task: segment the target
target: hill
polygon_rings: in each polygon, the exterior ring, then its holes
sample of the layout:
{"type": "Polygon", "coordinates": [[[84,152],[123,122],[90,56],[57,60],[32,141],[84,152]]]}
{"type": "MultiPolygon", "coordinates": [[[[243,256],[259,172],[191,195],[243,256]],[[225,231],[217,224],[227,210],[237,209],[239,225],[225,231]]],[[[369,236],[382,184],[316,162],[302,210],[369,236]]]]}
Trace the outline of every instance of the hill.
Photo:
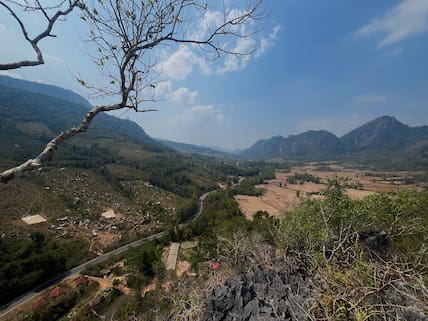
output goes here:
{"type": "Polygon", "coordinates": [[[333,134],[327,131],[320,130],[318,131],[309,131],[296,135],[292,135],[286,138],[280,136],[276,136],[266,140],[261,140],[257,142],[251,147],[243,152],[241,155],[246,158],[262,159],[271,158],[285,158],[302,160],[315,159],[326,159],[343,151],[342,145],[339,139],[333,134]]]}
{"type": "Polygon", "coordinates": [[[401,148],[405,145],[410,145],[419,140],[426,140],[428,137],[428,126],[415,127],[413,128],[403,124],[393,117],[389,116],[382,116],[371,121],[355,129],[341,137],[341,140],[346,150],[351,152],[366,149],[382,148],[383,149],[394,149],[401,148]]]}
{"type": "Polygon", "coordinates": [[[81,105],[86,106],[90,106],[90,103],[86,99],[74,92],[63,88],[52,85],[24,80],[0,75],[0,85],[24,90],[28,92],[40,94],[64,100],[81,105]]]}
{"type": "Polygon", "coordinates": [[[190,144],[161,139],[157,139],[158,142],[171,148],[179,152],[189,154],[197,154],[215,158],[230,158],[232,157],[229,152],[224,151],[220,151],[216,149],[208,147],[201,146],[190,144]]]}
{"type": "Polygon", "coordinates": [[[412,127],[405,125],[393,117],[389,116],[381,116],[355,129],[339,138],[333,134],[326,131],[309,131],[296,135],[292,135],[288,137],[276,136],[269,139],[261,140],[242,152],[240,156],[247,159],[272,159],[279,158],[293,160],[315,161],[324,160],[342,160],[381,165],[391,167],[424,168],[428,167],[428,126],[412,127]]]}
{"type": "MultiPolygon", "coordinates": [[[[1,121],[0,152],[0,158],[17,162],[32,156],[39,151],[49,140],[62,131],[78,124],[89,109],[89,105],[75,102],[76,101],[86,101],[76,94],[53,86],[21,81],[14,79],[9,86],[0,83],[0,117],[1,121]],[[31,87],[32,91],[21,89],[25,87],[31,87]],[[35,93],[39,88],[41,93],[35,93]]],[[[104,149],[109,150],[109,154],[128,157],[133,157],[136,150],[143,150],[149,152],[161,152],[169,149],[155,141],[137,124],[128,120],[120,119],[104,113],[95,118],[88,131],[70,140],[59,149],[57,160],[69,157],[68,149],[74,148],[75,158],[81,152],[89,152],[89,149],[104,149]]]]}

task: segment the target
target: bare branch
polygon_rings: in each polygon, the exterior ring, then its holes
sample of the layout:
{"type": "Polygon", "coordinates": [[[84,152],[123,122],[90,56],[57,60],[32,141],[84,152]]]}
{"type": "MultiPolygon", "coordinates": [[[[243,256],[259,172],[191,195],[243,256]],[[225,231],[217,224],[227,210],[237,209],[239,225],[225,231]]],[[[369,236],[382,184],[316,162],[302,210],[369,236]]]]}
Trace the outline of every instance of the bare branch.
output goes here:
{"type": "Polygon", "coordinates": [[[50,141],[38,156],[0,174],[0,182],[6,183],[14,178],[17,174],[37,169],[50,160],[58,146],[65,140],[87,130],[92,120],[98,113],[126,108],[138,112],[157,111],[153,109],[139,109],[140,104],[153,100],[159,72],[156,68],[158,64],[155,48],[160,48],[164,44],[173,45],[186,44],[193,49],[200,49],[204,58],[215,59],[225,55],[231,55],[242,58],[254,52],[257,47],[241,49],[234,41],[251,37],[257,30],[252,26],[253,22],[264,17],[264,13],[261,9],[262,0],[257,0],[241,10],[227,9],[223,2],[223,21],[208,27],[206,20],[207,4],[198,0],[164,0],[148,1],[126,0],[106,0],[90,1],[68,0],[68,8],[64,11],[58,10],[51,18],[46,9],[40,5],[39,0],[35,0],[35,5],[26,9],[40,11],[48,22],[46,30],[33,39],[29,37],[23,22],[5,2],[0,0],[0,5],[7,9],[19,24],[26,40],[32,45],[37,55],[37,61],[23,61],[12,64],[0,65],[0,70],[43,64],[43,57],[37,43],[50,35],[54,24],[60,17],[69,14],[76,6],[82,9],[82,20],[88,22],[88,55],[98,67],[102,75],[103,85],[96,86],[78,76],[77,81],[86,88],[92,91],[94,97],[112,97],[118,99],[117,104],[95,107],[89,111],[79,125],[60,134],[50,141]],[[208,28],[202,28],[205,23],[208,28]]]}
{"type": "MultiPolygon", "coordinates": [[[[69,2],[68,7],[63,11],[59,10],[50,18],[47,12],[47,9],[40,5],[40,2],[37,0],[34,7],[25,6],[24,9],[27,10],[40,10],[47,21],[47,25],[45,30],[35,37],[31,39],[28,34],[27,30],[22,20],[18,16],[15,11],[12,7],[6,4],[6,1],[0,1],[0,6],[4,7],[9,13],[16,21],[19,25],[22,33],[26,41],[30,43],[36,55],[37,60],[24,60],[11,63],[0,64],[0,70],[8,70],[17,69],[23,67],[35,66],[39,65],[44,64],[43,54],[38,45],[39,41],[47,37],[56,37],[51,34],[53,27],[60,17],[66,16],[72,12],[75,7],[80,5],[78,0],[74,0],[73,2],[69,2]]],[[[63,5],[64,1],[57,6],[54,8],[59,8],[63,5]]]]}

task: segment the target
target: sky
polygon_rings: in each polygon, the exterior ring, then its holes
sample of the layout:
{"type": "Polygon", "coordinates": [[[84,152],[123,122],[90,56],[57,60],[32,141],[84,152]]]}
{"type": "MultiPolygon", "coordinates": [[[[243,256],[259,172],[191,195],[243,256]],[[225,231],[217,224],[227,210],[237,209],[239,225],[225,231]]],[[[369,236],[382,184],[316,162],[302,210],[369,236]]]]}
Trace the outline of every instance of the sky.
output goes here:
{"type": "MultiPolygon", "coordinates": [[[[148,102],[144,107],[160,110],[152,113],[119,112],[115,115],[135,121],[152,137],[206,146],[214,146],[232,149],[248,147],[260,139],[278,135],[287,136],[309,130],[325,129],[339,136],[379,116],[390,115],[411,126],[428,125],[428,0],[364,0],[354,1],[332,0],[265,0],[263,4],[269,14],[264,19],[249,27],[260,31],[249,39],[232,41],[235,48],[257,48],[253,55],[242,60],[228,56],[214,62],[208,61],[196,53],[191,46],[160,47],[158,65],[160,74],[156,89],[156,102],[148,102]]],[[[77,13],[56,26],[54,32],[59,37],[46,39],[40,44],[46,59],[45,65],[2,72],[10,76],[57,85],[84,94],[83,89],[76,83],[73,74],[96,81],[101,75],[82,50],[85,27],[77,13]]],[[[23,39],[15,22],[0,7],[0,64],[22,58],[33,58],[33,52],[23,39]]],[[[29,14],[24,20],[34,34],[43,27],[42,18],[29,14]]],[[[210,18],[214,19],[219,8],[209,3],[210,18]]],[[[225,1],[238,7],[247,1],[225,1]]],[[[100,101],[90,101],[96,105],[100,101]]]]}

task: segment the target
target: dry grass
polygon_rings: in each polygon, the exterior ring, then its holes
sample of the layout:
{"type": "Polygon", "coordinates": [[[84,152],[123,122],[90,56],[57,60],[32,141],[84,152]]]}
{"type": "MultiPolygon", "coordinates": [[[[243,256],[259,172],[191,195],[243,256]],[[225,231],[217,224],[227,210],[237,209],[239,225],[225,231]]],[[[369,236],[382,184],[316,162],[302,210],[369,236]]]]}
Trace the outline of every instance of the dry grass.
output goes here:
{"type": "Polygon", "coordinates": [[[403,188],[407,188],[421,190],[420,187],[414,184],[405,184],[401,181],[392,181],[391,178],[397,179],[405,177],[416,173],[406,171],[388,172],[378,172],[367,177],[366,171],[351,169],[335,164],[330,164],[331,171],[319,170],[319,164],[312,163],[310,165],[295,167],[288,173],[277,172],[275,179],[270,180],[265,184],[256,186],[266,190],[265,194],[259,197],[242,195],[238,195],[234,198],[238,201],[241,211],[246,215],[247,219],[252,220],[254,214],[258,211],[266,211],[271,215],[277,217],[298,207],[304,199],[318,199],[323,197],[319,193],[326,189],[328,181],[334,179],[346,179],[348,183],[359,183],[363,187],[360,189],[348,188],[344,189],[349,197],[359,200],[376,192],[398,191],[403,188]],[[303,184],[288,184],[288,177],[293,176],[295,172],[302,173],[306,173],[314,176],[320,178],[322,184],[318,184],[311,182],[307,182],[303,184]]]}

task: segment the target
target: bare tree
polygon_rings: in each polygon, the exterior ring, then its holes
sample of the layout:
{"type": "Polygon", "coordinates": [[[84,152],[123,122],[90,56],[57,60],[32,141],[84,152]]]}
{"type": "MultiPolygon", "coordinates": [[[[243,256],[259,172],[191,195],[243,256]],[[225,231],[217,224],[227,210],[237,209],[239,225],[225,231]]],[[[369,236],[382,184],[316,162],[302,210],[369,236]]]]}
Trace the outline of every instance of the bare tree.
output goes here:
{"type": "Polygon", "coordinates": [[[80,84],[92,91],[92,97],[104,97],[119,98],[116,103],[94,107],[86,115],[79,125],[61,133],[50,141],[38,156],[0,174],[0,182],[7,183],[18,174],[40,168],[45,163],[51,159],[58,146],[64,141],[87,129],[93,119],[98,113],[126,108],[139,112],[151,111],[151,109],[139,109],[142,103],[153,100],[153,89],[156,85],[155,80],[158,70],[159,49],[169,45],[186,44],[207,59],[215,59],[225,55],[233,55],[239,58],[243,58],[253,53],[256,47],[244,49],[237,45],[231,45],[235,39],[248,39],[256,31],[253,25],[255,21],[264,17],[264,13],[261,9],[262,0],[256,0],[242,9],[227,8],[225,2],[219,1],[222,8],[221,18],[217,17],[214,22],[206,17],[208,10],[208,3],[196,0],[149,0],[145,1],[129,0],[93,0],[78,2],[82,14],[81,18],[89,24],[89,34],[85,44],[88,55],[97,65],[103,74],[103,83],[95,85],[80,77],[76,77],[80,84]]]}
{"type": "Polygon", "coordinates": [[[31,45],[36,55],[36,60],[24,60],[2,64],[0,64],[0,70],[8,70],[44,64],[43,54],[39,47],[39,42],[48,37],[57,37],[52,32],[54,25],[62,18],[63,18],[72,12],[75,7],[79,6],[79,0],[62,0],[58,2],[51,1],[50,5],[44,6],[42,5],[39,0],[32,1],[22,0],[24,1],[10,0],[6,0],[4,1],[0,1],[0,7],[3,7],[13,18],[18,24],[22,34],[27,42],[31,45]],[[46,21],[46,28],[35,37],[31,37],[28,32],[27,28],[23,21],[19,16],[18,11],[20,9],[26,12],[39,12],[46,21]]]}

